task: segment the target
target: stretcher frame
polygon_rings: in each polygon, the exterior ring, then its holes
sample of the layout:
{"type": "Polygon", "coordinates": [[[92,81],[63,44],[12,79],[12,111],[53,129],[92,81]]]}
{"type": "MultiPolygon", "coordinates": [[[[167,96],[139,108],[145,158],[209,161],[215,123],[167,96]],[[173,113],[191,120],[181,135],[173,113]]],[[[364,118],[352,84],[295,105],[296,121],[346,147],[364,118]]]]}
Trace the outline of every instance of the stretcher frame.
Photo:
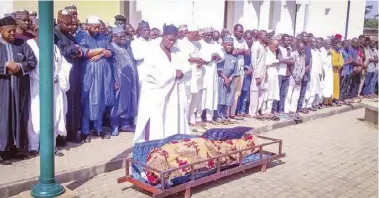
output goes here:
{"type": "Polygon", "coordinates": [[[160,171],[156,169],[144,164],[140,162],[135,161],[130,158],[125,158],[125,176],[120,177],[117,179],[117,183],[121,183],[128,182],[140,188],[152,193],[152,198],[161,198],[184,191],[184,198],[191,198],[191,188],[225,177],[241,172],[244,172],[248,169],[261,166],[261,172],[265,172],[268,163],[281,158],[285,157],[286,153],[282,153],[282,140],[278,139],[271,138],[263,136],[255,136],[259,139],[265,140],[270,142],[260,144],[255,146],[235,151],[230,153],[224,154],[214,157],[199,161],[176,168],[164,171],[160,171]],[[129,172],[129,167],[134,164],[142,167],[145,169],[159,173],[161,178],[165,178],[164,176],[169,173],[187,167],[191,167],[191,181],[175,186],[167,188],[165,186],[165,180],[162,180],[161,185],[159,188],[134,178],[132,176],[129,172]],[[217,164],[217,172],[208,176],[202,177],[195,180],[195,165],[201,163],[205,162],[210,160],[216,160],[217,164]],[[239,154],[239,162],[236,163],[237,166],[226,170],[221,170],[220,158],[232,155],[234,154],[239,154]],[[257,152],[260,156],[259,160],[251,162],[244,164],[242,163],[243,159],[242,152],[250,150],[255,149],[260,148],[257,152]],[[271,145],[278,145],[278,152],[271,152],[264,149],[271,145]],[[268,157],[263,159],[263,155],[267,155],[268,157]]]}

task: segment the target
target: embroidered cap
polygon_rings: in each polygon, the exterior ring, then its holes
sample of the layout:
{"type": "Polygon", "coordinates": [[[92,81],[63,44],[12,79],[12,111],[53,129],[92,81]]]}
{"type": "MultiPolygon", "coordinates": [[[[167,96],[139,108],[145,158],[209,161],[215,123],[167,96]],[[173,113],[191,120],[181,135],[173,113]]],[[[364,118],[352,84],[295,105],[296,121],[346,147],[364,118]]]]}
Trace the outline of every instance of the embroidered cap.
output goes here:
{"type": "Polygon", "coordinates": [[[178,27],[178,31],[183,31],[188,30],[188,26],[186,25],[179,25],[178,27]]]}
{"type": "Polygon", "coordinates": [[[223,43],[233,43],[233,38],[231,36],[227,36],[223,38],[223,43]]]}
{"type": "Polygon", "coordinates": [[[86,24],[91,25],[100,25],[101,23],[100,19],[98,18],[100,17],[95,16],[91,16],[86,19],[86,24]]]}

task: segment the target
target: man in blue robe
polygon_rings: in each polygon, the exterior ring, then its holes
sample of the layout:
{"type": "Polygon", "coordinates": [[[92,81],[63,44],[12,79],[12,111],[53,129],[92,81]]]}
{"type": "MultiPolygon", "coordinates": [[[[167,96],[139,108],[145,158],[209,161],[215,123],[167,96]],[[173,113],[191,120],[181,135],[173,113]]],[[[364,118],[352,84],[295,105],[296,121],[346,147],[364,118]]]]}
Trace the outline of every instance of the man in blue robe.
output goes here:
{"type": "Polygon", "coordinates": [[[104,133],[102,123],[103,114],[106,108],[112,106],[114,103],[114,90],[115,86],[112,69],[112,51],[109,49],[110,45],[108,37],[100,34],[100,28],[101,24],[99,18],[95,16],[92,16],[87,19],[86,23],[88,26],[88,33],[76,38],[83,52],[82,67],[82,91],[81,95],[82,113],[81,118],[82,116],[81,138],[83,142],[87,143],[91,141],[89,134],[90,134],[90,121],[93,121],[95,133],[103,139],[109,139],[111,135],[104,133]]]}
{"type": "Polygon", "coordinates": [[[113,32],[112,42],[110,47],[114,54],[113,57],[114,77],[117,87],[116,94],[115,103],[111,110],[110,117],[112,128],[112,135],[116,137],[119,133],[119,130],[126,131],[135,131],[134,123],[134,119],[137,115],[138,109],[138,100],[139,92],[138,83],[139,83],[137,67],[131,51],[130,45],[126,44],[128,43],[126,31],[124,28],[119,26],[120,27],[113,28],[112,32],[113,32]]]}

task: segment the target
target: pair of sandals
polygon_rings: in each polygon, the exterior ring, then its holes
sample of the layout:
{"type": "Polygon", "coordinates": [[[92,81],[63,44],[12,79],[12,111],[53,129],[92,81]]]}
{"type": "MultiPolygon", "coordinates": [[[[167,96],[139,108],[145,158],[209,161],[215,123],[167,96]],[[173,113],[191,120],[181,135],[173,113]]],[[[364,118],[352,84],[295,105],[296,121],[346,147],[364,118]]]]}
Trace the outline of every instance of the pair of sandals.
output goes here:
{"type": "Polygon", "coordinates": [[[264,114],[262,115],[257,115],[252,118],[254,118],[258,120],[264,120],[279,121],[280,119],[281,118],[277,115],[273,114],[264,114]]]}

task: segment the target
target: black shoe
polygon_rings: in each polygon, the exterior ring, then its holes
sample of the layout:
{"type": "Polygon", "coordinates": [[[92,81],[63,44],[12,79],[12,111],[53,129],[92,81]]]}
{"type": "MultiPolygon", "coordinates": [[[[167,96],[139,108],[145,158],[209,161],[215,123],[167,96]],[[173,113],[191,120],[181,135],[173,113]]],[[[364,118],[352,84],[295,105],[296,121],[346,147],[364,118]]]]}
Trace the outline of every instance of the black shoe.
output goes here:
{"type": "Polygon", "coordinates": [[[56,155],[54,156],[60,157],[64,156],[64,154],[56,148],[54,154],[56,155]]]}
{"type": "Polygon", "coordinates": [[[9,152],[0,152],[0,165],[12,165],[12,162],[10,157],[9,156],[9,152]]]}
{"type": "Polygon", "coordinates": [[[9,152],[9,157],[13,159],[25,159],[29,156],[28,155],[22,152],[18,149],[14,147],[15,148],[11,148],[11,150],[9,152]]]}
{"type": "Polygon", "coordinates": [[[29,158],[31,158],[35,157],[39,155],[39,152],[35,150],[31,150],[30,152],[29,150],[29,158]]]}
{"type": "Polygon", "coordinates": [[[83,143],[90,143],[91,141],[91,137],[88,135],[81,135],[81,139],[83,143]]]}
{"type": "Polygon", "coordinates": [[[56,139],[56,146],[61,147],[65,147],[67,142],[66,140],[66,136],[58,136],[56,139]]]}
{"type": "Polygon", "coordinates": [[[110,139],[111,137],[108,133],[102,132],[104,133],[100,133],[101,140],[102,139],[110,139]]]}

